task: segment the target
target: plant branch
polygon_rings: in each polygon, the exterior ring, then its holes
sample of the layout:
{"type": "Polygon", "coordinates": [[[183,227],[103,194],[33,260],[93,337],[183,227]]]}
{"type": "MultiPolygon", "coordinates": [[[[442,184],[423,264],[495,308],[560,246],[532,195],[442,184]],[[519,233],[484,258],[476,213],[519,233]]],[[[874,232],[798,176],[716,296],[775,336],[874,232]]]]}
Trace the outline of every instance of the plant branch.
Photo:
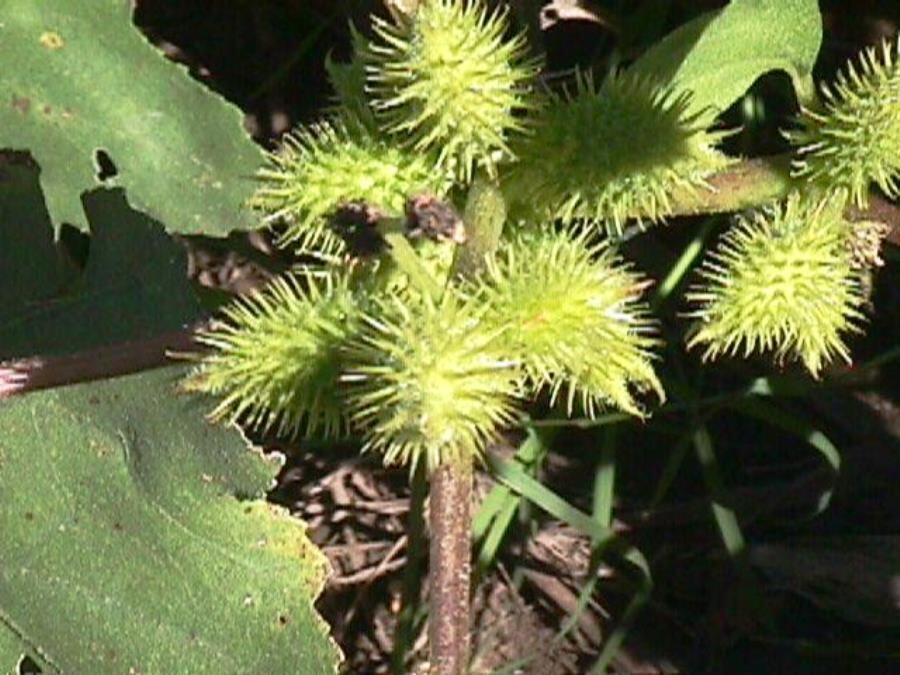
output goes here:
{"type": "MultiPolygon", "coordinates": [[[[764,203],[786,197],[791,190],[800,186],[790,175],[790,155],[785,154],[742,161],[708,179],[711,190],[683,190],[675,194],[672,201],[672,215],[692,215],[730,212],[757,206],[764,203]]],[[[867,209],[849,208],[848,213],[851,220],[869,220],[883,223],[891,228],[886,240],[900,247],[900,207],[872,191],[869,196],[869,205],[867,209]]]]}
{"type": "Polygon", "coordinates": [[[171,363],[170,353],[197,352],[200,348],[193,340],[197,326],[190,326],[165,333],[145,339],[120,343],[60,356],[35,356],[10,360],[0,363],[0,399],[43,389],[120,376],[166,365],[171,363]]]}
{"type": "Polygon", "coordinates": [[[758,158],[742,161],[714,175],[708,181],[710,190],[682,189],[674,194],[672,206],[673,215],[693,215],[736,211],[785,197],[796,184],[790,175],[790,157],[786,155],[776,155],[765,158],[758,158]]]}
{"type": "Polygon", "coordinates": [[[855,221],[862,220],[876,221],[886,225],[891,229],[884,240],[900,248],[900,205],[895,204],[878,195],[870,194],[869,198],[870,202],[868,209],[858,209],[852,206],[849,212],[850,218],[855,221]]]}

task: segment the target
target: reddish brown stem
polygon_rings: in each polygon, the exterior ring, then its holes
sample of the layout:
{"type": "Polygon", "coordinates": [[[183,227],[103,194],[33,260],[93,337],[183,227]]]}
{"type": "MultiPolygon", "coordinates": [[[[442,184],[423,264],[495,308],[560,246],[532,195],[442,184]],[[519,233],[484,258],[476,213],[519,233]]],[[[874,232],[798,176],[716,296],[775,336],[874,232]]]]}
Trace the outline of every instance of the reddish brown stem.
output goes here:
{"type": "Polygon", "coordinates": [[[147,339],[114,344],[98,348],[61,356],[35,356],[7,361],[0,364],[0,399],[37,390],[119,376],[165,365],[171,361],[167,354],[173,352],[195,352],[199,349],[192,339],[196,325],[179,330],[167,332],[147,339]]]}
{"type": "Polygon", "coordinates": [[[431,476],[429,523],[431,531],[430,556],[430,600],[429,631],[431,668],[430,675],[463,675],[467,669],[470,647],[469,607],[471,566],[471,510],[473,472],[471,460],[463,464],[448,464],[440,466],[431,476]]]}

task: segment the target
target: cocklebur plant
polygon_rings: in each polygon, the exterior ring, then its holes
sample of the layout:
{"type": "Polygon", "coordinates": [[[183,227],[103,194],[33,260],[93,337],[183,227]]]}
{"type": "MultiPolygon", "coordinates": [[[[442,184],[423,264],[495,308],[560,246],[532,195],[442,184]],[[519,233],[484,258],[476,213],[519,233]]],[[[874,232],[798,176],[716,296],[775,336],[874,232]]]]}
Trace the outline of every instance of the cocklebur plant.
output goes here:
{"type": "Polygon", "coordinates": [[[494,328],[484,318],[490,308],[468,301],[449,291],[437,301],[429,296],[377,298],[358,335],[347,346],[347,367],[341,379],[348,384],[347,407],[355,426],[364,431],[366,446],[383,453],[386,462],[414,467],[422,460],[432,472],[443,463],[464,464],[480,454],[496,430],[515,422],[516,383],[513,369],[516,365],[505,352],[502,327],[494,328]]]}
{"type": "Polygon", "coordinates": [[[689,345],[702,345],[706,359],[723,354],[771,353],[777,362],[798,361],[815,377],[837,357],[848,363],[852,360],[845,341],[853,332],[860,332],[873,270],[883,264],[879,251],[889,229],[883,224],[848,219],[848,206],[866,207],[871,186],[876,184],[888,197],[897,197],[900,174],[900,41],[895,39],[864,51],[857,66],[851,61],[832,86],[822,85],[824,103],[816,110],[802,109],[797,128],[784,132],[796,152],[792,164],[796,187],[784,205],[776,205],[748,218],[741,218],[700,270],[701,282],[687,295],[697,322],[689,338],[689,345]]]}
{"type": "Polygon", "coordinates": [[[336,383],[342,371],[341,346],[355,331],[360,320],[358,307],[345,276],[301,274],[277,278],[262,292],[239,300],[223,310],[221,319],[197,337],[200,343],[212,349],[194,379],[187,384],[222,397],[212,413],[212,419],[237,419],[262,432],[274,432],[286,436],[323,434],[336,437],[347,432],[348,417],[336,383]]]}
{"type": "Polygon", "coordinates": [[[652,366],[652,350],[656,343],[654,324],[640,295],[648,283],[626,265],[606,243],[595,240],[587,230],[560,233],[547,226],[519,230],[503,242],[495,255],[486,261],[485,272],[474,280],[474,295],[492,309],[491,316],[505,324],[508,348],[524,371],[533,393],[548,388],[552,400],[562,394],[570,416],[576,407],[592,416],[605,407],[618,408],[640,417],[643,413],[634,394],[652,390],[663,401],[664,392],[652,366]]]}
{"type": "Polygon", "coordinates": [[[442,195],[450,185],[435,171],[425,156],[401,148],[375,137],[359,122],[338,119],[322,121],[284,137],[280,151],[270,155],[270,165],[259,172],[263,184],[249,204],[268,213],[270,218],[285,220],[286,227],[278,245],[293,245],[302,253],[312,253],[320,256],[339,254],[344,248],[342,240],[328,227],[327,220],[337,204],[349,196],[396,211],[401,210],[407,196],[418,191],[429,191],[442,195]]]}
{"type": "MultiPolygon", "coordinates": [[[[614,247],[628,219],[649,226],[679,212],[678,199],[712,194],[711,178],[735,162],[716,147],[727,131],[707,127],[709,116],[690,111],[691,92],[627,69],[610,73],[599,86],[590,74],[576,74],[574,90],[555,93],[541,86],[522,37],[510,36],[504,12],[490,12],[480,0],[430,0],[394,12],[394,21],[374,19],[370,38],[356,32],[351,64],[328,63],[338,100],[325,119],[292,133],[259,174],[261,185],[252,203],[268,223],[283,222],[282,243],[319,259],[233,306],[199,340],[214,349],[197,366],[187,386],[222,397],[214,416],[263,429],[304,436],[355,434],[388,462],[425,468],[433,480],[433,572],[452,576],[432,582],[431,655],[435,673],[461,673],[468,648],[467,624],[469,508],[472,466],[500,430],[516,423],[529,399],[542,392],[589,417],[611,407],[642,418],[665,392],[653,366],[659,340],[643,292],[650,282],[624,262],[614,247]],[[461,230],[447,221],[453,202],[466,205],[461,230]],[[446,494],[459,500],[448,517],[446,494]],[[360,219],[344,223],[348,211],[360,219]]],[[[862,228],[844,219],[849,194],[857,204],[872,181],[893,192],[898,170],[896,57],[886,49],[881,64],[871,55],[839,85],[822,112],[805,112],[800,131],[788,135],[798,147],[797,188],[786,201],[740,219],[702,268],[698,283],[688,296],[697,324],[687,345],[703,347],[705,357],[770,352],[779,363],[797,360],[816,376],[836,357],[850,358],[845,337],[862,326],[864,261],[877,261],[878,229],[862,228]],[[858,146],[868,143],[885,144],[877,166],[858,146]],[[837,174],[824,168],[830,157],[839,157],[844,166],[837,174]]]]}
{"type": "MultiPolygon", "coordinates": [[[[500,161],[511,162],[510,143],[533,122],[535,62],[524,57],[522,37],[505,40],[505,15],[489,13],[482,4],[440,0],[392,24],[377,19],[371,42],[355,34],[357,53],[349,67],[331,63],[341,108],[326,119],[292,133],[260,172],[261,185],[250,205],[286,222],[281,244],[320,254],[327,263],[314,272],[306,269],[235,306],[201,341],[217,350],[198,367],[190,386],[223,396],[215,415],[266,429],[306,433],[354,430],[369,436],[367,447],[386,449],[386,457],[412,466],[424,455],[432,472],[450,457],[477,456],[497,427],[511,422],[524,397],[546,387],[554,397],[563,390],[571,413],[576,400],[591,415],[608,405],[642,415],[635,393],[651,390],[664,397],[652,368],[653,324],[639,296],[647,284],[586,229],[533,227],[499,243],[494,256],[485,251],[485,274],[456,284],[437,278],[444,297],[432,298],[427,284],[408,283],[424,275],[448,276],[451,271],[420,255],[411,265],[400,242],[388,235],[382,260],[358,260],[335,229],[333,213],[351,200],[371,204],[384,213],[382,235],[403,219],[404,200],[419,193],[447,196],[454,180],[457,190],[468,188],[466,177],[480,170],[489,182],[500,161]],[[429,390],[433,399],[462,401],[477,395],[468,413],[446,403],[427,410],[429,390]],[[353,110],[372,110],[377,130],[353,117],[353,110]],[[352,72],[365,63],[366,90],[352,72]],[[274,363],[294,357],[300,361],[277,372],[274,363]],[[296,346],[281,337],[299,330],[296,346]],[[320,373],[338,373],[333,382],[323,382],[320,373]],[[393,420],[390,412],[385,400],[399,405],[393,420]],[[490,387],[480,379],[495,369],[490,387]],[[343,406],[325,405],[337,396],[343,406]],[[267,365],[250,367],[265,356],[267,365]],[[461,91],[469,96],[449,103],[461,91]],[[495,357],[478,360],[494,349],[495,357]],[[366,283],[348,281],[363,276],[366,283]]],[[[711,152],[698,142],[699,155],[711,152]]],[[[670,114],[662,102],[659,116],[670,114]]]]}
{"type": "Polygon", "coordinates": [[[463,182],[470,182],[475,170],[480,167],[491,177],[495,176],[497,163],[510,156],[509,137],[523,130],[520,112],[529,104],[528,87],[536,72],[536,64],[525,57],[525,41],[522,34],[506,40],[506,22],[503,15],[491,12],[482,2],[467,3],[456,0],[432,0],[423,3],[412,16],[401,15],[396,23],[373,18],[373,27],[376,37],[363,52],[372,107],[386,133],[417,152],[435,153],[437,166],[450,172],[463,182]]]}

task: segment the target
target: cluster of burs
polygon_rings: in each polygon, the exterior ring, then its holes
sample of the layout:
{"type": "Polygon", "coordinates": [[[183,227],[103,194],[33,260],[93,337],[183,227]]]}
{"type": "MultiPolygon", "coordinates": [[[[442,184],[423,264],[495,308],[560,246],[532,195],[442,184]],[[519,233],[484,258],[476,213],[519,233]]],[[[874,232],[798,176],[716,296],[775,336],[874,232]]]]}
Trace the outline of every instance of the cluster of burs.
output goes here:
{"type": "MultiPolygon", "coordinates": [[[[568,411],[590,416],[608,408],[644,416],[649,394],[665,397],[654,367],[661,344],[646,291],[652,284],[615,249],[624,232],[648,230],[673,215],[686,197],[701,205],[715,175],[738,163],[717,148],[728,131],[716,126],[716,117],[693,106],[691,93],[660,82],[638,63],[600,78],[574,72],[565,86],[544,86],[539,61],[529,56],[524,36],[511,37],[507,17],[477,1],[431,0],[390,20],[373,17],[369,32],[354,32],[352,61],[326,63],[336,99],[320,120],[290,133],[259,174],[260,185],[250,205],[279,232],[279,244],[297,251],[306,263],[224,310],[224,316],[199,338],[212,349],[196,366],[187,386],[221,397],[214,416],[285,434],[337,436],[356,433],[390,462],[435,466],[478,455],[498,428],[515,421],[524,402],[542,390],[568,411]]],[[[687,347],[700,349],[704,357],[769,355],[779,364],[798,362],[816,377],[835,359],[849,360],[846,338],[865,323],[867,277],[876,264],[884,226],[845,217],[851,207],[865,208],[872,184],[897,197],[900,168],[900,74],[895,43],[862,53],[798,118],[786,137],[793,148],[792,187],[782,199],[739,214],[705,259],[683,299],[687,347]]]]}

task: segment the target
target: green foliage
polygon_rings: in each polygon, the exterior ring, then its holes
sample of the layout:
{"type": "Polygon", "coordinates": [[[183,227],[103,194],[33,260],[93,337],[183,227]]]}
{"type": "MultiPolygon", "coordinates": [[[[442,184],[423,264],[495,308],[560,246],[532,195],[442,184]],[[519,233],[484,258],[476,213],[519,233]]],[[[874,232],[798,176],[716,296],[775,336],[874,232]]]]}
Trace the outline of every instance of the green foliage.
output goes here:
{"type": "Polygon", "coordinates": [[[0,39],[0,51],[8,61],[2,65],[4,98],[0,110],[0,147],[29,151],[42,168],[41,180],[53,224],[67,222],[86,230],[88,224],[79,202],[80,194],[98,186],[95,152],[104,149],[119,171],[114,183],[128,189],[130,203],[174,232],[223,236],[233,229],[248,229],[256,225],[250,213],[241,207],[252,191],[252,183],[246,179],[260,162],[260,151],[241,129],[240,111],[189,77],[184,68],[169,62],[131,26],[132,4],[113,0],[36,3],[29,0],[14,0],[4,3],[0,39]]]}
{"type": "MultiPolygon", "coordinates": [[[[14,319],[18,319],[32,306],[58,298],[77,275],[77,271],[54,241],[53,229],[41,192],[38,167],[24,154],[0,154],[0,230],[6,242],[0,249],[0,324],[0,334],[9,333],[14,319]]],[[[12,337],[0,338],[0,352],[4,357],[19,353],[30,348],[32,338],[47,331],[41,330],[27,336],[28,340],[12,337]]],[[[29,321],[21,320],[19,331],[29,330],[29,321]]]]}
{"type": "Polygon", "coordinates": [[[328,563],[307,539],[303,524],[262,500],[281,464],[248,448],[236,430],[211,427],[198,414],[207,404],[171,394],[182,369],[166,370],[23,396],[0,406],[0,491],[3,495],[0,524],[5,543],[0,549],[0,633],[12,629],[47,673],[178,673],[271,672],[334,673],[339,657],[312,605],[323,586],[328,563]]]}
{"type": "Polygon", "coordinates": [[[184,248],[165,234],[163,226],[131,208],[121,189],[93,190],[82,197],[83,212],[93,231],[84,271],[79,270],[54,240],[52,226],[41,199],[37,168],[28,162],[17,164],[11,162],[1,168],[4,178],[0,183],[0,234],[6,243],[0,250],[0,358],[58,355],[151,336],[179,328],[199,318],[199,305],[185,276],[186,258],[184,248]]]}
{"type": "Polygon", "coordinates": [[[695,288],[687,297],[698,306],[693,315],[700,320],[688,346],[704,345],[704,358],[712,358],[724,354],[748,356],[753,353],[772,352],[779,363],[789,360],[800,360],[813,376],[818,376],[824,365],[838,355],[849,362],[851,358],[843,339],[848,332],[858,331],[864,299],[852,261],[850,246],[851,228],[842,215],[843,201],[834,199],[811,203],[795,193],[785,204],[740,220],[737,226],[728,232],[715,253],[705,262],[701,275],[706,284],[695,288]]]}
{"type": "MultiPolygon", "coordinates": [[[[322,588],[325,570],[323,559],[305,538],[302,525],[260,502],[278,467],[250,451],[234,430],[217,430],[198,420],[197,402],[172,396],[180,370],[63,389],[2,402],[0,414],[0,491],[3,495],[0,524],[5,540],[0,555],[0,669],[27,652],[46,672],[120,673],[125,662],[144,673],[221,672],[231,669],[288,671],[298,664],[306,672],[333,672],[337,657],[310,605],[322,588]],[[289,621],[282,626],[277,619],[281,612],[289,621]]],[[[157,336],[197,320],[200,307],[185,276],[186,256],[183,247],[165,235],[162,225],[133,210],[121,190],[93,190],[81,199],[92,235],[85,269],[81,272],[53,238],[52,226],[42,204],[36,166],[7,156],[0,182],[0,231],[8,245],[1,248],[0,358],[39,356],[32,368],[45,358],[157,336]]],[[[14,372],[0,367],[4,386],[14,372]]]]}
{"type": "Polygon", "coordinates": [[[832,191],[844,190],[856,206],[865,207],[868,203],[869,186],[874,182],[890,197],[900,197],[900,55],[900,40],[882,42],[880,51],[870,47],[860,55],[859,64],[849,63],[845,72],[840,73],[832,87],[823,84],[824,110],[805,109],[800,119],[801,128],[786,134],[798,151],[794,163],[794,174],[821,188],[832,191]]]}
{"type": "MultiPolygon", "coordinates": [[[[665,395],[654,367],[657,328],[641,295],[649,283],[610,246],[630,220],[655,223],[679,212],[681,198],[712,201],[711,179],[734,162],[715,148],[724,135],[713,120],[766,71],[787,70],[805,110],[792,140],[797,191],[781,203],[740,217],[704,265],[689,298],[696,323],[687,343],[709,357],[771,353],[778,364],[798,360],[816,377],[836,358],[850,360],[846,337],[862,327],[866,277],[878,263],[883,225],[845,221],[846,200],[863,207],[872,182],[893,198],[900,194],[897,44],[866,52],[815,105],[810,75],[822,32],[815,0],[736,0],[679,28],[625,71],[613,71],[599,84],[579,73],[571,90],[538,96],[531,90],[538,69],[521,36],[509,38],[506,17],[480,0],[437,0],[399,4],[393,0],[393,22],[373,18],[373,41],[354,31],[350,64],[326,63],[337,101],[324,120],[290,133],[262,170],[250,204],[287,228],[279,243],[319,257],[316,267],[306,267],[231,305],[197,340],[210,348],[182,383],[219,398],[215,406],[170,395],[180,371],[166,371],[24,397],[0,407],[0,528],[8,545],[0,548],[0,669],[28,651],[49,672],[333,672],[338,658],[311,606],[323,583],[325,566],[296,521],[260,501],[278,467],[246,448],[233,432],[204,425],[196,413],[284,435],[359,435],[388,462],[428,468],[472,461],[502,428],[520,422],[524,398],[545,389],[573,415],[581,407],[591,425],[649,413],[646,394],[665,395]],[[465,206],[465,247],[407,240],[403,211],[425,193],[465,206]],[[384,254],[365,261],[351,254],[329,225],[336,208],[358,199],[371,206],[373,235],[384,237],[384,254]]],[[[48,208],[42,203],[37,169],[20,157],[0,165],[0,224],[8,246],[0,248],[0,357],[57,354],[144,338],[195,322],[200,308],[184,277],[185,253],[164,231],[219,234],[251,224],[248,175],[263,157],[239,128],[239,114],[156,54],[130,27],[130,5],[104,0],[86,11],[81,0],[46,5],[14,0],[0,25],[0,42],[18,62],[4,79],[11,96],[0,112],[0,148],[26,149],[39,162],[48,208]],[[90,248],[83,272],[53,236],[51,221],[90,225],[90,248]],[[107,151],[117,166],[116,189],[97,189],[95,152],[107,151]]],[[[607,545],[614,473],[605,475],[603,504],[591,519],[539,485],[530,474],[511,464],[493,467],[508,492],[523,495],[607,545]]],[[[485,554],[492,557],[521,500],[499,500],[485,554]]],[[[623,623],[627,626],[649,589],[649,570],[639,552],[623,549],[642,581],[623,623]]],[[[737,557],[741,536],[733,513],[716,510],[724,540],[737,557]]],[[[716,465],[703,420],[689,429],[705,468],[716,465]]],[[[658,297],[669,295],[703,245],[697,237],[658,297]]],[[[613,632],[594,670],[602,670],[623,633],[613,632]]],[[[717,500],[724,488],[707,480],[717,500]]]]}
{"type": "MultiPolygon", "coordinates": [[[[197,419],[207,406],[173,394],[181,369],[68,388],[1,402],[0,411],[0,531],[0,671],[6,672],[27,652],[46,672],[141,673],[198,672],[334,672],[339,657],[312,605],[324,582],[326,562],[305,537],[303,524],[261,501],[279,466],[250,450],[234,429],[218,430],[197,419]]],[[[257,220],[242,206],[253,190],[249,176],[263,156],[241,128],[241,114],[158,54],[131,25],[132,5],[107,1],[90,5],[74,0],[47,5],[15,1],[5,6],[0,29],[4,89],[9,94],[0,111],[0,327],[0,398],[27,381],[30,369],[55,369],[47,357],[66,356],[67,368],[85,358],[81,350],[105,348],[90,365],[97,374],[120,365],[142,341],[184,329],[200,318],[200,305],[186,277],[187,257],[183,244],[166,235],[166,231],[218,235],[252,226],[257,220]],[[94,153],[101,148],[113,159],[119,174],[99,188],[94,153]],[[89,229],[89,235],[57,237],[61,221],[89,229]]]]}
{"type": "Polygon", "coordinates": [[[28,652],[28,648],[14,631],[4,625],[0,625],[0,672],[3,675],[18,675],[19,671],[18,667],[22,659],[28,652]]]}
{"type": "Polygon", "coordinates": [[[679,91],[691,92],[690,112],[704,114],[704,121],[708,123],[743,95],[753,82],[765,73],[774,70],[783,70],[790,75],[799,99],[805,102],[814,98],[811,74],[822,38],[822,24],[817,0],[732,0],[725,8],[707,13],[681,26],[645,53],[633,66],[634,71],[652,76],[679,91]]]}
{"type": "Polygon", "coordinates": [[[730,160],[712,148],[724,134],[710,131],[688,112],[690,96],[662,87],[650,78],[625,72],[610,74],[598,89],[589,75],[578,76],[574,95],[551,95],[532,123],[534,133],[513,148],[520,161],[510,169],[505,190],[512,203],[525,203],[529,214],[541,222],[560,218],[564,221],[587,220],[603,225],[608,231],[620,234],[627,219],[658,221],[672,213],[671,195],[680,190],[695,191],[705,187],[708,176],[726,166],[730,160]]]}
{"type": "Polygon", "coordinates": [[[455,0],[433,0],[422,4],[412,17],[403,17],[394,24],[373,16],[373,27],[378,39],[370,44],[365,53],[367,80],[373,96],[372,105],[386,130],[418,152],[436,152],[440,166],[465,182],[470,182],[475,167],[481,167],[494,176],[498,158],[509,157],[508,136],[523,129],[517,114],[527,107],[528,85],[537,68],[525,59],[524,37],[505,40],[507,25],[504,15],[489,12],[482,0],[463,3],[455,0]]]}

